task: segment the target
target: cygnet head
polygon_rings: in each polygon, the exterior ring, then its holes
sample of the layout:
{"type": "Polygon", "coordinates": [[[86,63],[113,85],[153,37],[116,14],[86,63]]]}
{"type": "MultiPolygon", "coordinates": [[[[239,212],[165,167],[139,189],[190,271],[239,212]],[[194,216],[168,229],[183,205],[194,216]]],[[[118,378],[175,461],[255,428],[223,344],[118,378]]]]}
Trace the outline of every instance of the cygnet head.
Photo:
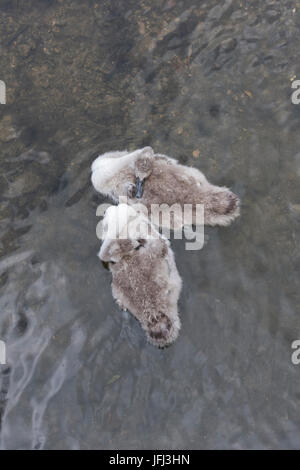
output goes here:
{"type": "Polygon", "coordinates": [[[106,210],[104,219],[103,220],[103,241],[98,257],[105,262],[117,262],[126,256],[130,256],[134,251],[144,245],[145,239],[148,235],[149,222],[144,215],[138,213],[131,207],[126,204],[121,204],[117,206],[111,206],[106,210]]]}
{"type": "Polygon", "coordinates": [[[138,197],[142,197],[144,181],[150,175],[152,167],[152,161],[154,157],[154,153],[152,147],[146,147],[132,152],[122,151],[108,152],[98,157],[93,163],[91,168],[92,174],[91,178],[93,186],[98,192],[111,197],[117,201],[120,196],[127,196],[131,198],[138,197]]]}
{"type": "Polygon", "coordinates": [[[135,161],[135,165],[136,187],[135,185],[136,191],[136,198],[140,199],[142,197],[144,188],[145,180],[151,175],[153,168],[153,163],[154,157],[153,150],[149,146],[147,150],[137,157],[135,161]]]}

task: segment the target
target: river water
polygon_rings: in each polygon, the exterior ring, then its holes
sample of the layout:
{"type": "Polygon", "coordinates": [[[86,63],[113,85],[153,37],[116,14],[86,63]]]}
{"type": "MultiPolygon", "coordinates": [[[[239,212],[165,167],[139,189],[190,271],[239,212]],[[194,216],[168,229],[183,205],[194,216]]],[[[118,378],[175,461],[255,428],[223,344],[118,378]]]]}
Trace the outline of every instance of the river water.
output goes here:
{"type": "Polygon", "coordinates": [[[300,1],[240,0],[142,0],[64,0],[3,0],[0,4],[0,79],[6,83],[6,104],[0,104],[0,288],[0,339],[6,343],[7,363],[0,366],[0,449],[275,449],[300,447],[300,366],[292,363],[292,341],[300,339],[299,256],[300,190],[300,105],[291,104],[292,83],[299,73],[300,1]],[[137,149],[146,145],[202,170],[212,183],[231,187],[242,199],[241,217],[228,228],[205,228],[206,243],[202,251],[185,251],[184,241],[172,241],[176,262],[184,284],[179,305],[183,325],[175,345],[160,351],[147,343],[138,323],[128,314],[120,312],[111,295],[110,276],[96,257],[100,243],[96,236],[96,207],[107,200],[95,193],[90,182],[90,164],[97,155],[109,150],[137,149]]]}

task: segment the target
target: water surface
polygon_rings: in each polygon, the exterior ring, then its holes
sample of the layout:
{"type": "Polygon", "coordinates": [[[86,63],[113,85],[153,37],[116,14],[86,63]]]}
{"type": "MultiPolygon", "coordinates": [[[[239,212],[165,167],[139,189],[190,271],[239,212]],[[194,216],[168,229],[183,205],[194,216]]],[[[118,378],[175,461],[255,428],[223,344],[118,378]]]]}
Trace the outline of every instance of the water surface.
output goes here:
{"type": "Polygon", "coordinates": [[[7,365],[0,365],[0,447],[4,449],[205,449],[300,448],[300,367],[291,363],[291,342],[300,337],[299,283],[300,159],[299,106],[291,104],[291,82],[299,73],[299,1],[170,0],[118,1],[3,0],[0,5],[0,77],[7,85],[7,105],[0,105],[0,189],[1,197],[0,220],[0,338],[7,343],[7,365]],[[183,241],[173,242],[177,265],[184,282],[180,303],[182,329],[177,343],[164,351],[147,344],[139,325],[130,315],[120,312],[111,296],[110,275],[96,257],[100,243],[96,236],[96,206],[105,200],[94,192],[89,180],[91,162],[99,154],[109,150],[135,149],[146,145],[202,170],[213,184],[230,186],[242,199],[242,216],[229,228],[206,229],[207,243],[202,251],[185,251],[183,241]]]}

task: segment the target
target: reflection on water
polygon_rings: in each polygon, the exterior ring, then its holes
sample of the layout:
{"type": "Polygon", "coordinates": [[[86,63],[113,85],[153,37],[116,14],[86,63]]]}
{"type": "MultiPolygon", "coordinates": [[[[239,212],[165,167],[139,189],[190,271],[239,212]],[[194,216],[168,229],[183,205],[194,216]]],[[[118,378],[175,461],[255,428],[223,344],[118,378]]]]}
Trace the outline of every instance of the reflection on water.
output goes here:
{"type": "Polygon", "coordinates": [[[1,78],[7,85],[7,105],[0,105],[1,184],[0,339],[7,343],[7,364],[0,366],[1,448],[89,449],[114,448],[299,448],[299,369],[291,363],[291,341],[300,339],[299,280],[300,159],[299,106],[291,104],[291,80],[297,76],[299,59],[298,39],[300,2],[212,0],[206,2],[180,1],[120,1],[4,0],[0,7],[1,78]],[[205,229],[208,241],[201,252],[186,251],[181,240],[172,243],[184,285],[180,301],[182,331],[174,346],[162,351],[147,344],[137,322],[130,315],[120,312],[111,297],[109,272],[103,269],[96,255],[100,245],[96,237],[96,206],[104,200],[94,192],[89,181],[90,164],[97,154],[113,149],[135,149],[146,145],[201,169],[214,184],[230,186],[242,199],[242,217],[229,228],[205,229]]]}

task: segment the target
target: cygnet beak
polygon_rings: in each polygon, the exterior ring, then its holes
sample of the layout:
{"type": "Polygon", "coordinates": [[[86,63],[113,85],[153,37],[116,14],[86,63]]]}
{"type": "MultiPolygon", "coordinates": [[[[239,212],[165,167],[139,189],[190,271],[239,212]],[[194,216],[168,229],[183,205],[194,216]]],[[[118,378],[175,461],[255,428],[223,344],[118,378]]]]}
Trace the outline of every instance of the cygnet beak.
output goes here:
{"type": "Polygon", "coordinates": [[[136,177],[136,198],[141,198],[143,196],[144,184],[144,179],[142,180],[138,177],[136,177]]]}

